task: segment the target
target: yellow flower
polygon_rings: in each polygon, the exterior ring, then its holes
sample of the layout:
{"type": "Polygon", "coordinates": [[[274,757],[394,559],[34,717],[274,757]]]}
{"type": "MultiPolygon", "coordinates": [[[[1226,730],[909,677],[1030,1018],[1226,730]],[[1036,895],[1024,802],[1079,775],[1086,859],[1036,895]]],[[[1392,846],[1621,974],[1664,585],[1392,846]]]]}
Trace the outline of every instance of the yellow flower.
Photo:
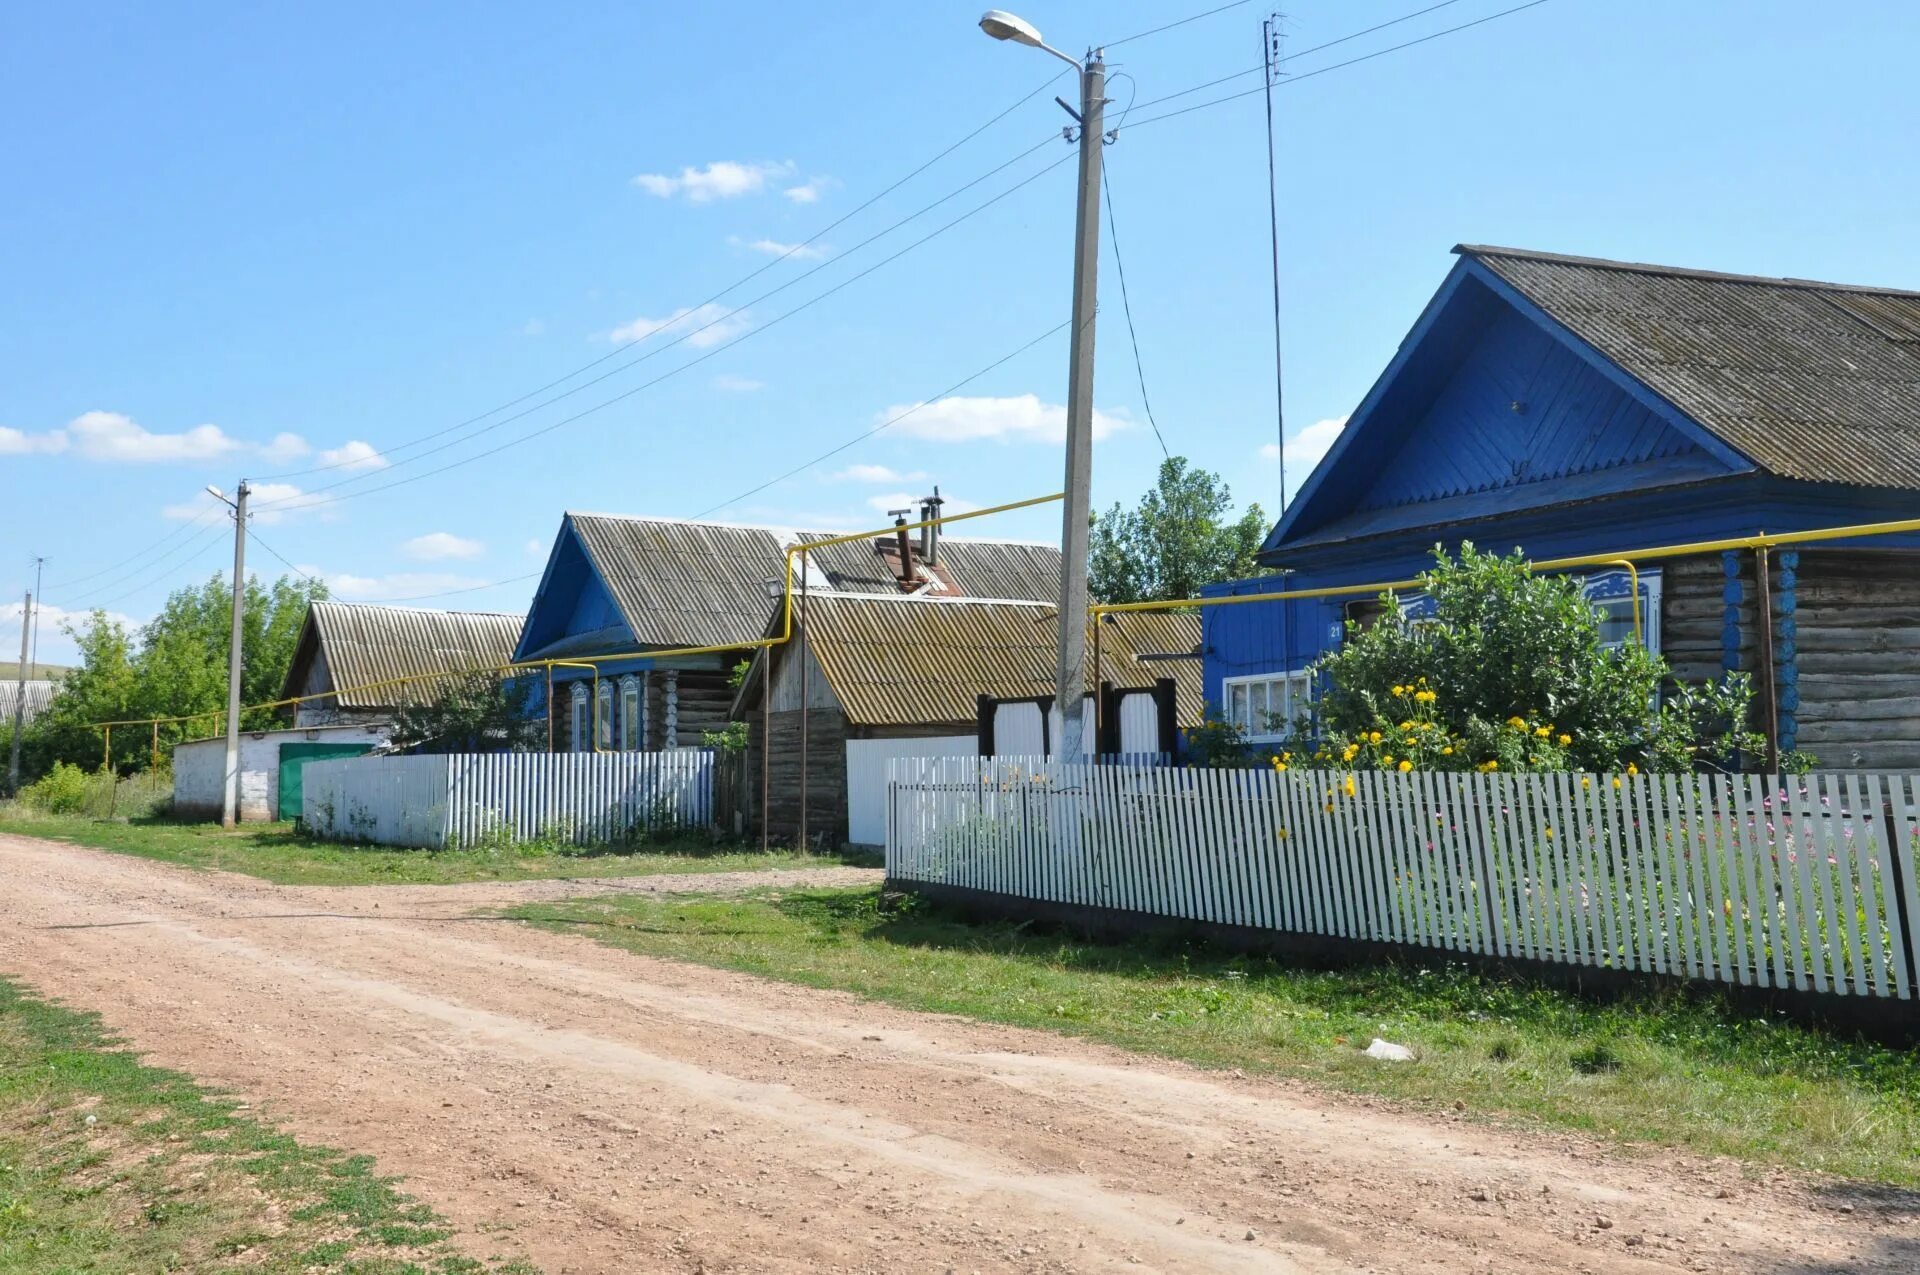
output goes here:
{"type": "Polygon", "coordinates": [[[1344,787],[1345,795],[1351,798],[1356,796],[1356,783],[1353,775],[1349,775],[1345,778],[1344,787]]]}
{"type": "Polygon", "coordinates": [[[1391,765],[1394,763],[1394,757],[1390,754],[1383,754],[1382,760],[1384,764],[1391,765]]]}
{"type": "Polygon", "coordinates": [[[1554,829],[1549,825],[1545,830],[1545,837],[1550,840],[1554,838],[1554,829]]]}
{"type": "Polygon", "coordinates": [[[1489,759],[1484,765],[1483,770],[1489,773],[1496,771],[1498,768],[1498,762],[1494,759],[1489,759]]]}
{"type": "Polygon", "coordinates": [[[1441,748],[1442,755],[1451,756],[1454,752],[1454,748],[1450,745],[1441,748]]]}
{"type": "Polygon", "coordinates": [[[1284,751],[1281,755],[1281,760],[1284,762],[1290,762],[1292,755],[1290,751],[1284,751]]]}
{"type": "Polygon", "coordinates": [[[1619,777],[1615,777],[1612,782],[1614,789],[1619,790],[1622,786],[1622,782],[1619,777]]]}
{"type": "Polygon", "coordinates": [[[1284,763],[1276,761],[1274,767],[1276,773],[1284,773],[1290,768],[1284,763]]]}
{"type": "Polygon", "coordinates": [[[1552,732],[1550,726],[1540,726],[1535,729],[1534,734],[1540,738],[1549,738],[1552,732]]]}
{"type": "Polygon", "coordinates": [[[1433,703],[1437,698],[1437,693],[1429,689],[1423,689],[1415,693],[1416,701],[1422,703],[1433,703]]]}
{"type": "Polygon", "coordinates": [[[1278,830],[1278,837],[1280,840],[1284,840],[1288,838],[1289,834],[1286,828],[1283,827],[1278,830]]]}
{"type": "Polygon", "coordinates": [[[1563,732],[1558,738],[1559,744],[1563,747],[1570,746],[1572,739],[1571,735],[1563,732]]]}
{"type": "Polygon", "coordinates": [[[1403,773],[1410,772],[1413,768],[1413,762],[1409,760],[1402,760],[1398,766],[1398,770],[1403,773]]]}
{"type": "Polygon", "coordinates": [[[1397,697],[1403,697],[1412,691],[1410,687],[1396,684],[1392,689],[1392,693],[1397,697]]]}
{"type": "Polygon", "coordinates": [[[1581,781],[1581,786],[1583,790],[1590,790],[1591,785],[1590,778],[1586,776],[1582,776],[1581,781]]]}
{"type": "Polygon", "coordinates": [[[1370,742],[1377,745],[1382,741],[1382,733],[1377,730],[1370,732],[1368,738],[1370,742]]]}
{"type": "Polygon", "coordinates": [[[1325,812],[1329,814],[1333,813],[1335,808],[1333,802],[1327,802],[1325,805],[1325,812]]]}
{"type": "Polygon", "coordinates": [[[1507,720],[1507,725],[1514,729],[1523,729],[1527,726],[1525,720],[1516,714],[1507,720]]]}
{"type": "Polygon", "coordinates": [[[1627,775],[1636,775],[1639,773],[1636,764],[1630,762],[1626,770],[1627,775]]]}

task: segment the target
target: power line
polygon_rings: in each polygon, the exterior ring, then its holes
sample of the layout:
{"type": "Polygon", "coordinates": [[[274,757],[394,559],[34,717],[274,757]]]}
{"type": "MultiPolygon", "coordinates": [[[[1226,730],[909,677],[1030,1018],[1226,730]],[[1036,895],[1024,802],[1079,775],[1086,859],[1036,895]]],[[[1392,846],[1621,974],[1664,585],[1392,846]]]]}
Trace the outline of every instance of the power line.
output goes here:
{"type": "Polygon", "coordinates": [[[1146,38],[1243,6],[1252,0],[1234,0],[1232,2],[1144,31],[1115,40],[1105,42],[1102,48],[1109,49],[1134,41],[1146,38]]]}
{"type": "Polygon", "coordinates": [[[702,518],[736,504],[789,479],[881,433],[910,416],[954,394],[963,388],[1028,351],[1069,326],[1072,319],[1068,319],[951,385],[931,398],[917,403],[876,426],[761,484],[696,514],[694,518],[702,518]]]}
{"type": "Polygon", "coordinates": [[[294,564],[276,550],[255,531],[249,531],[249,539],[258,544],[272,556],[297,575],[312,584],[321,584],[322,582],[294,564]]]}
{"type": "MultiPolygon", "coordinates": [[[[175,551],[167,555],[168,558],[176,557],[180,550],[188,551],[188,557],[178,565],[184,566],[186,562],[195,560],[192,550],[202,550],[213,545],[225,535],[226,527],[215,525],[210,530],[210,534],[184,543],[175,551]]],[[[103,610],[146,588],[155,581],[149,578],[110,598],[93,600],[87,606],[64,608],[71,611],[85,610],[103,610]]],[[[153,571],[161,565],[157,559],[146,570],[153,571]]]]}
{"type": "MultiPolygon", "coordinates": [[[[1411,20],[1459,2],[1459,0],[1440,0],[1438,2],[1374,25],[1298,51],[1289,58],[1305,57],[1411,20]]],[[[1140,103],[1142,109],[1187,96],[1235,80],[1266,71],[1269,64],[1258,65],[1140,103]]]]}
{"type": "MultiPolygon", "coordinates": [[[[1054,73],[1021,98],[926,161],[814,233],[687,310],[692,314],[714,303],[783,262],[816,244],[819,240],[959,149],[1044,91],[1066,73],[1065,69],[1054,73]]],[[[458,423],[382,449],[384,454],[392,455],[472,425],[544,393],[654,337],[661,329],[655,329],[537,388],[458,423]]],[[[354,463],[346,460],[263,476],[267,479],[291,478],[341,468],[354,463]]],[[[880,236],[872,236],[852,251],[880,236]]]]}
{"type": "Polygon", "coordinates": [[[419,595],[413,595],[405,597],[370,600],[372,604],[382,605],[429,600],[476,592],[533,579],[543,575],[545,571],[537,571],[523,575],[471,586],[419,595]]]}
{"type": "Polygon", "coordinates": [[[69,587],[96,579],[101,576],[118,572],[139,560],[157,552],[189,530],[204,524],[204,518],[183,523],[170,534],[112,565],[89,573],[62,581],[55,580],[58,587],[69,587]]]}
{"type": "MultiPolygon", "coordinates": [[[[194,542],[188,541],[177,544],[138,566],[129,566],[135,559],[129,559],[118,565],[128,570],[116,570],[112,577],[95,585],[91,593],[95,597],[106,591],[115,589],[133,577],[151,573],[164,562],[177,557],[194,542]]],[[[158,550],[176,540],[184,533],[201,529],[218,520],[222,510],[216,507],[209,509],[197,517],[185,522],[172,534],[164,538],[152,548],[158,550]]],[[[152,551],[144,551],[135,558],[147,558],[152,551]]]]}
{"type": "Polygon", "coordinates": [[[1151,408],[1137,336],[1131,311],[1123,260],[1117,234],[1113,198],[1104,165],[1101,176],[1103,190],[1105,194],[1109,233],[1123,302],[1123,311],[1128,329],[1144,410],[1165,458],[1170,458],[1170,453],[1151,408]]]}
{"type": "Polygon", "coordinates": [[[293,497],[259,506],[263,509],[299,509],[374,494],[453,470],[538,438],[618,403],[693,368],[807,310],[929,242],[1075,158],[1070,152],[902,249],[768,321],[660,375],[573,414],[485,450],[419,474],[337,496],[311,500],[293,497]]]}
{"type": "MultiPolygon", "coordinates": [[[[1343,61],[1314,69],[1296,76],[1290,76],[1274,87],[1289,87],[1319,75],[1335,71],[1422,44],[1545,4],[1549,0],[1530,0],[1525,3],[1464,23],[1343,61]]],[[[1143,119],[1130,125],[1135,129],[1157,122],[1217,106],[1266,91],[1262,86],[1143,119]]]]}
{"type": "Polygon", "coordinates": [[[415,463],[485,435],[575,395],[735,319],[745,311],[843,261],[869,245],[1012,166],[1057,140],[1058,134],[1050,134],[1031,147],[873,235],[832,260],[825,261],[764,292],[750,300],[624,362],[547,399],[467,433],[375,471],[342,479],[275,501],[262,502],[261,508],[275,508],[314,495],[369,480],[380,474],[415,463]]]}

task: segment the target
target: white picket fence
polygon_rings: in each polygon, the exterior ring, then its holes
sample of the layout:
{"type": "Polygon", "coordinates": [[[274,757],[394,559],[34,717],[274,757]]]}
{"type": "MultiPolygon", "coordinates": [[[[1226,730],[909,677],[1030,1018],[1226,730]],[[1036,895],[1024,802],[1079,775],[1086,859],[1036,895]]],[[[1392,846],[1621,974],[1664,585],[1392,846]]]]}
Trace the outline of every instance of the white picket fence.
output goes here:
{"type": "Polygon", "coordinates": [[[707,827],[713,816],[713,754],[703,749],[659,753],[463,754],[369,757],[309,762],[304,769],[303,821],[317,836],[438,849],[502,838],[518,842],[548,837],[579,844],[614,843],[651,829],[707,827]]]}
{"type": "Polygon", "coordinates": [[[896,760],[892,773],[886,859],[889,878],[1203,921],[1487,955],[1651,972],[1729,983],[1913,1000],[1920,961],[1920,889],[1916,883],[1916,844],[1920,839],[1920,775],[1822,774],[1798,778],[1698,776],[1347,774],[1060,764],[1030,758],[896,760]]]}

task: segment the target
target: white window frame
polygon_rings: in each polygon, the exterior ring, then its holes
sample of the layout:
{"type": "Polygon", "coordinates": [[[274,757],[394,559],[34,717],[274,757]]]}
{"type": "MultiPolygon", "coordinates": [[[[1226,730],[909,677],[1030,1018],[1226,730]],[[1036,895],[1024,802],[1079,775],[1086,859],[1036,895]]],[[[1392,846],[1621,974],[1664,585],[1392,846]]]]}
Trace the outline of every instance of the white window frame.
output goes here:
{"type": "Polygon", "coordinates": [[[620,707],[619,722],[620,749],[624,751],[640,751],[644,749],[643,718],[643,703],[640,679],[634,675],[630,674],[619,678],[620,707]]]}
{"type": "Polygon", "coordinates": [[[1313,674],[1306,668],[1268,674],[1223,677],[1221,711],[1226,720],[1240,728],[1243,736],[1251,742],[1269,742],[1287,738],[1287,726],[1301,713],[1310,713],[1313,694],[1313,674]],[[1278,713],[1282,726],[1278,731],[1269,727],[1269,716],[1278,713]]]}
{"type": "Polygon", "coordinates": [[[576,681],[569,685],[569,750],[577,753],[588,751],[590,713],[588,692],[584,682],[576,681]]]}
{"type": "MultiPolygon", "coordinates": [[[[1642,642],[1650,653],[1659,654],[1661,650],[1660,618],[1662,593],[1662,575],[1658,570],[1638,572],[1642,642]]],[[[1634,574],[1624,569],[1613,569],[1579,577],[1585,597],[1596,604],[1595,611],[1606,611],[1611,604],[1630,604],[1634,574]]],[[[1398,612],[1412,629],[1435,623],[1433,598],[1421,591],[1401,597],[1398,612]]],[[[1602,643],[1603,649],[1621,649],[1628,643],[1625,638],[1602,643]]]]}
{"type": "Polygon", "coordinates": [[[607,751],[612,749],[616,697],[614,683],[609,680],[599,680],[597,692],[597,712],[594,724],[595,751],[607,751]]]}

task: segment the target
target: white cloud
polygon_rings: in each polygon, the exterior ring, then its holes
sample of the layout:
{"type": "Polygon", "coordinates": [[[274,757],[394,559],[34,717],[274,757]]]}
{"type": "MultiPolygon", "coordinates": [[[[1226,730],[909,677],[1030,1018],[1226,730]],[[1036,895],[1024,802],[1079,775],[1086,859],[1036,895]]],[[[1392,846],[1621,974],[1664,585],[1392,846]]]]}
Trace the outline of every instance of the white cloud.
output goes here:
{"type": "Polygon", "coordinates": [[[885,465],[871,464],[854,464],[843,470],[828,476],[828,481],[882,484],[895,484],[919,482],[929,478],[925,471],[899,472],[885,465]]]}
{"type": "Polygon", "coordinates": [[[58,429],[37,434],[30,434],[15,428],[0,426],[0,455],[55,454],[65,451],[69,444],[67,433],[58,429]]]}
{"type": "Polygon", "coordinates": [[[313,566],[303,566],[302,570],[324,580],[333,594],[342,600],[375,602],[407,599],[471,588],[489,583],[482,579],[449,573],[401,572],[378,576],[362,576],[344,572],[327,571],[313,566]]]}
{"type": "Polygon", "coordinates": [[[281,463],[301,458],[310,453],[311,448],[307,441],[299,435],[289,432],[283,432],[275,435],[271,441],[259,448],[260,455],[269,462],[281,463]]]}
{"type": "Polygon", "coordinates": [[[353,471],[377,470],[388,467],[390,463],[381,453],[370,444],[359,440],[351,440],[339,447],[322,451],[317,458],[326,466],[343,468],[353,471]]]}
{"type": "MultiPolygon", "coordinates": [[[[877,422],[886,422],[912,410],[896,427],[901,433],[938,442],[970,442],[982,440],[1064,442],[1066,429],[1065,405],[1044,403],[1032,393],[1001,397],[952,397],[921,405],[903,404],[889,407],[876,415],[877,422]]],[[[1123,417],[1094,409],[1092,436],[1097,441],[1128,425],[1123,417]]]]}
{"type": "Polygon", "coordinates": [[[733,236],[728,239],[731,244],[773,257],[790,257],[803,260],[816,260],[826,257],[832,250],[827,246],[808,243],[790,244],[768,238],[748,240],[733,236]]]}
{"type": "Polygon", "coordinates": [[[484,553],[485,545],[479,540],[457,536],[448,532],[438,531],[411,538],[401,546],[404,553],[411,558],[421,561],[474,558],[484,553]]]}
{"type": "Polygon", "coordinates": [[[632,178],[632,184],[659,199],[683,195],[691,202],[706,202],[760,193],[764,190],[769,179],[788,176],[795,171],[792,163],[716,161],[699,168],[683,167],[678,174],[641,174],[632,178]]]}
{"type": "Polygon", "coordinates": [[[801,204],[814,204],[825,190],[835,184],[834,178],[817,176],[809,178],[806,182],[786,188],[782,193],[790,201],[801,204]]]}
{"type": "Polygon", "coordinates": [[[672,331],[676,338],[684,333],[685,344],[697,349],[709,348],[732,339],[748,329],[750,321],[744,312],[730,313],[727,308],[714,303],[708,303],[696,308],[680,308],[664,319],[640,317],[612,330],[608,339],[617,344],[636,343],[658,333],[672,331]]]}
{"type": "Polygon", "coordinates": [[[750,393],[764,388],[764,382],[753,378],[727,373],[722,373],[713,377],[711,383],[715,389],[732,393],[750,393]]]}
{"type": "MultiPolygon", "coordinates": [[[[37,649],[39,662],[43,665],[76,665],[82,660],[77,645],[64,631],[69,624],[80,630],[90,621],[91,611],[70,609],[36,603],[34,613],[39,631],[37,649]]],[[[9,603],[0,603],[0,631],[8,636],[9,660],[17,656],[17,635],[24,608],[23,601],[16,600],[9,603]]],[[[124,613],[109,610],[105,613],[108,620],[119,623],[131,634],[146,622],[124,613]]]]}
{"type": "Polygon", "coordinates": [[[153,433],[122,413],[91,410],[73,419],[65,428],[78,455],[85,459],[108,462],[146,463],[216,459],[244,446],[213,424],[203,424],[175,434],[153,433]]]}
{"type": "Polygon", "coordinates": [[[549,543],[536,538],[530,538],[525,542],[524,550],[528,557],[541,558],[548,556],[550,549],[549,543]]]}
{"type": "MultiPolygon", "coordinates": [[[[1347,422],[1348,415],[1320,420],[1287,437],[1288,489],[1297,489],[1336,441],[1347,422]]],[[[1279,459],[1279,445],[1270,442],[1261,446],[1260,455],[1271,462],[1279,459]]]]}
{"type": "Polygon", "coordinates": [[[532,318],[525,323],[521,330],[524,336],[534,337],[542,335],[545,330],[544,322],[538,318],[532,318]]]}

